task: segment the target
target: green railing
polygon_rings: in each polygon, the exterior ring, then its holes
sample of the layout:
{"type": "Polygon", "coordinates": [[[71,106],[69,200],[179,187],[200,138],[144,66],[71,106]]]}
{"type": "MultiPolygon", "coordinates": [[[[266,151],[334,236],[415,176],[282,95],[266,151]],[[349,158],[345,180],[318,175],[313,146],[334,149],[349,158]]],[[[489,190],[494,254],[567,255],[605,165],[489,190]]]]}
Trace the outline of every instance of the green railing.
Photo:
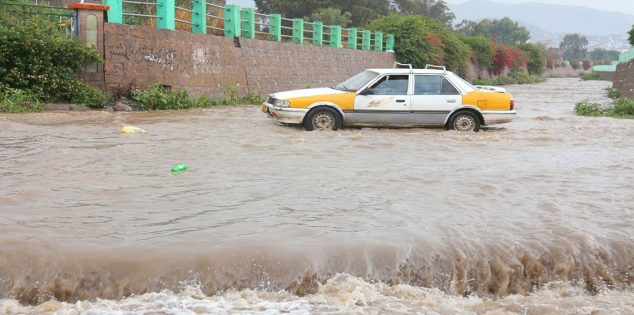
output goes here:
{"type": "Polygon", "coordinates": [[[74,11],[65,7],[61,7],[45,5],[28,4],[24,3],[0,2],[0,14],[5,14],[17,18],[20,22],[24,16],[32,16],[51,21],[56,23],[59,28],[65,32],[68,37],[78,36],[78,30],[76,21],[77,17],[74,11]]]}
{"type": "Polygon", "coordinates": [[[619,62],[622,63],[628,62],[634,59],[634,47],[633,47],[629,50],[620,54],[619,58],[619,62]]]}
{"type": "Polygon", "coordinates": [[[177,6],[174,0],[102,0],[104,4],[110,6],[107,16],[108,23],[129,24],[139,24],[172,30],[188,30],[194,33],[219,35],[227,37],[240,37],[250,39],[262,39],[280,42],[353,49],[381,51],[394,51],[394,35],[353,28],[343,28],[338,25],[324,25],[320,22],[309,22],[299,18],[291,19],[283,17],[279,14],[273,14],[267,15],[258,13],[252,8],[242,8],[237,5],[219,5],[201,0],[179,1],[184,6],[177,6]]]}
{"type": "Polygon", "coordinates": [[[596,65],[592,67],[593,71],[602,72],[616,72],[617,65],[621,63],[626,63],[632,60],[634,60],[634,46],[627,51],[622,53],[620,53],[618,61],[613,61],[611,65],[596,65]]]}

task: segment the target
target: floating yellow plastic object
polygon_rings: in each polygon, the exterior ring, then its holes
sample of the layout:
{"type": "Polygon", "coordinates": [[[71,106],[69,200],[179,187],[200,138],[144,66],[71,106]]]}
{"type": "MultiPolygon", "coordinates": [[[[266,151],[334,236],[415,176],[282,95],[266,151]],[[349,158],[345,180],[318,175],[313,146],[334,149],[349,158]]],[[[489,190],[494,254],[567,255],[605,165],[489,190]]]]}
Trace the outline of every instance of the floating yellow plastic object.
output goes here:
{"type": "Polygon", "coordinates": [[[140,133],[145,134],[146,132],[146,131],[138,127],[132,126],[124,126],[121,130],[122,133],[140,133]]]}
{"type": "Polygon", "coordinates": [[[188,166],[187,164],[183,164],[175,166],[170,170],[174,173],[183,172],[187,170],[188,166]]]}

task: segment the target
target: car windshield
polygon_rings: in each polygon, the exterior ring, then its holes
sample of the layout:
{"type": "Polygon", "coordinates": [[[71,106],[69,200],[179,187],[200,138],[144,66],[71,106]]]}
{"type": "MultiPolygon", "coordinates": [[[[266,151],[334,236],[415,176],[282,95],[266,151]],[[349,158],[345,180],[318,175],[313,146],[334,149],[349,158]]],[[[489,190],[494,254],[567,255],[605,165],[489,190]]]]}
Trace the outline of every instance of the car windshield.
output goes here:
{"type": "Polygon", "coordinates": [[[356,91],[360,89],[364,86],[371,80],[375,78],[378,74],[374,72],[370,71],[365,71],[360,73],[341,83],[334,87],[334,89],[346,91],[356,91]]]}
{"type": "Polygon", "coordinates": [[[461,83],[467,87],[472,90],[478,90],[478,88],[477,88],[473,85],[459,76],[455,74],[452,74],[452,78],[455,80],[459,81],[459,83],[461,83]]]}

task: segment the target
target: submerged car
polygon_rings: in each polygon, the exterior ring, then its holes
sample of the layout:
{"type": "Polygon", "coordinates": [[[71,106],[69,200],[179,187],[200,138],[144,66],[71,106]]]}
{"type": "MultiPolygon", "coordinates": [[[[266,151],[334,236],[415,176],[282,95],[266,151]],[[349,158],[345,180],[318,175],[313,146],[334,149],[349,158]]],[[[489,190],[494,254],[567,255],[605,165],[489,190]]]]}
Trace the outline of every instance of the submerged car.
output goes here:
{"type": "Polygon", "coordinates": [[[477,131],[483,126],[505,123],[512,121],[516,115],[512,95],[505,92],[504,88],[475,86],[441,66],[427,65],[425,69],[414,69],[408,64],[409,68],[369,69],[358,74],[334,87],[297,90],[271,94],[262,106],[262,110],[279,123],[302,125],[308,130],[337,130],[343,127],[422,127],[433,126],[462,131],[477,131]]]}

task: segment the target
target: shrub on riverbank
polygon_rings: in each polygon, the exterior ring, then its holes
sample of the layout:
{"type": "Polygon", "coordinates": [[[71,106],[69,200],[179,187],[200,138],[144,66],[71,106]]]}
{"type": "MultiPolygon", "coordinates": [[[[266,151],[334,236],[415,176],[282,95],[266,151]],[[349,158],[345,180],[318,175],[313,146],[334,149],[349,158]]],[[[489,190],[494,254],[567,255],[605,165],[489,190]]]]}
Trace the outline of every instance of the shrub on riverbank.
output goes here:
{"type": "Polygon", "coordinates": [[[132,102],[131,106],[137,110],[166,110],[196,108],[205,108],[224,105],[236,105],[259,104],[265,101],[260,95],[252,94],[242,97],[238,96],[237,88],[233,87],[225,87],[224,90],[228,97],[221,99],[213,99],[203,96],[196,98],[190,98],[186,90],[181,89],[169,90],[164,86],[160,84],[153,84],[147,91],[135,91],[131,94],[132,102]]]}
{"type": "Polygon", "coordinates": [[[592,103],[586,100],[578,103],[575,106],[575,112],[577,115],[584,116],[604,116],[605,112],[605,111],[604,107],[600,104],[596,103],[592,103]]]}
{"type": "Polygon", "coordinates": [[[609,98],[616,99],[620,98],[621,96],[620,92],[617,90],[612,88],[608,90],[608,94],[607,95],[609,98]]]}
{"type": "Polygon", "coordinates": [[[391,15],[371,21],[369,28],[374,31],[380,31],[384,33],[392,33],[395,37],[395,49],[397,60],[404,63],[409,63],[418,68],[424,68],[426,64],[445,65],[450,70],[462,76],[467,75],[472,50],[459,38],[458,34],[448,29],[439,21],[421,16],[411,16],[391,15]]]}
{"type": "Polygon", "coordinates": [[[595,116],[593,117],[604,116],[618,118],[634,118],[634,100],[626,98],[619,98],[610,106],[603,106],[597,103],[593,103],[586,101],[580,102],[575,105],[575,114],[582,116],[595,116]]]}
{"type": "Polygon", "coordinates": [[[18,89],[23,91],[25,95],[32,95],[42,101],[76,101],[94,107],[101,107],[108,101],[109,97],[106,93],[86,85],[79,80],[78,74],[80,67],[86,63],[99,61],[99,56],[95,48],[83,46],[76,38],[68,38],[66,32],[57,24],[46,16],[26,15],[18,17],[0,13],[0,59],[0,91],[11,89],[18,89]]]}
{"type": "Polygon", "coordinates": [[[540,76],[530,75],[526,69],[517,69],[512,71],[506,76],[501,76],[495,79],[491,80],[473,80],[472,84],[479,85],[499,85],[522,84],[531,84],[544,82],[546,80],[540,76]]]}
{"type": "Polygon", "coordinates": [[[24,90],[9,88],[5,88],[0,93],[0,112],[16,113],[35,112],[39,112],[43,111],[43,104],[35,94],[28,90],[24,90]]]}
{"type": "Polygon", "coordinates": [[[600,74],[596,72],[588,72],[590,73],[585,73],[581,75],[581,79],[584,80],[602,80],[600,74]]]}
{"type": "Polygon", "coordinates": [[[612,117],[623,118],[634,118],[634,100],[627,98],[622,97],[618,99],[614,102],[612,106],[607,109],[607,115],[612,117]]]}

